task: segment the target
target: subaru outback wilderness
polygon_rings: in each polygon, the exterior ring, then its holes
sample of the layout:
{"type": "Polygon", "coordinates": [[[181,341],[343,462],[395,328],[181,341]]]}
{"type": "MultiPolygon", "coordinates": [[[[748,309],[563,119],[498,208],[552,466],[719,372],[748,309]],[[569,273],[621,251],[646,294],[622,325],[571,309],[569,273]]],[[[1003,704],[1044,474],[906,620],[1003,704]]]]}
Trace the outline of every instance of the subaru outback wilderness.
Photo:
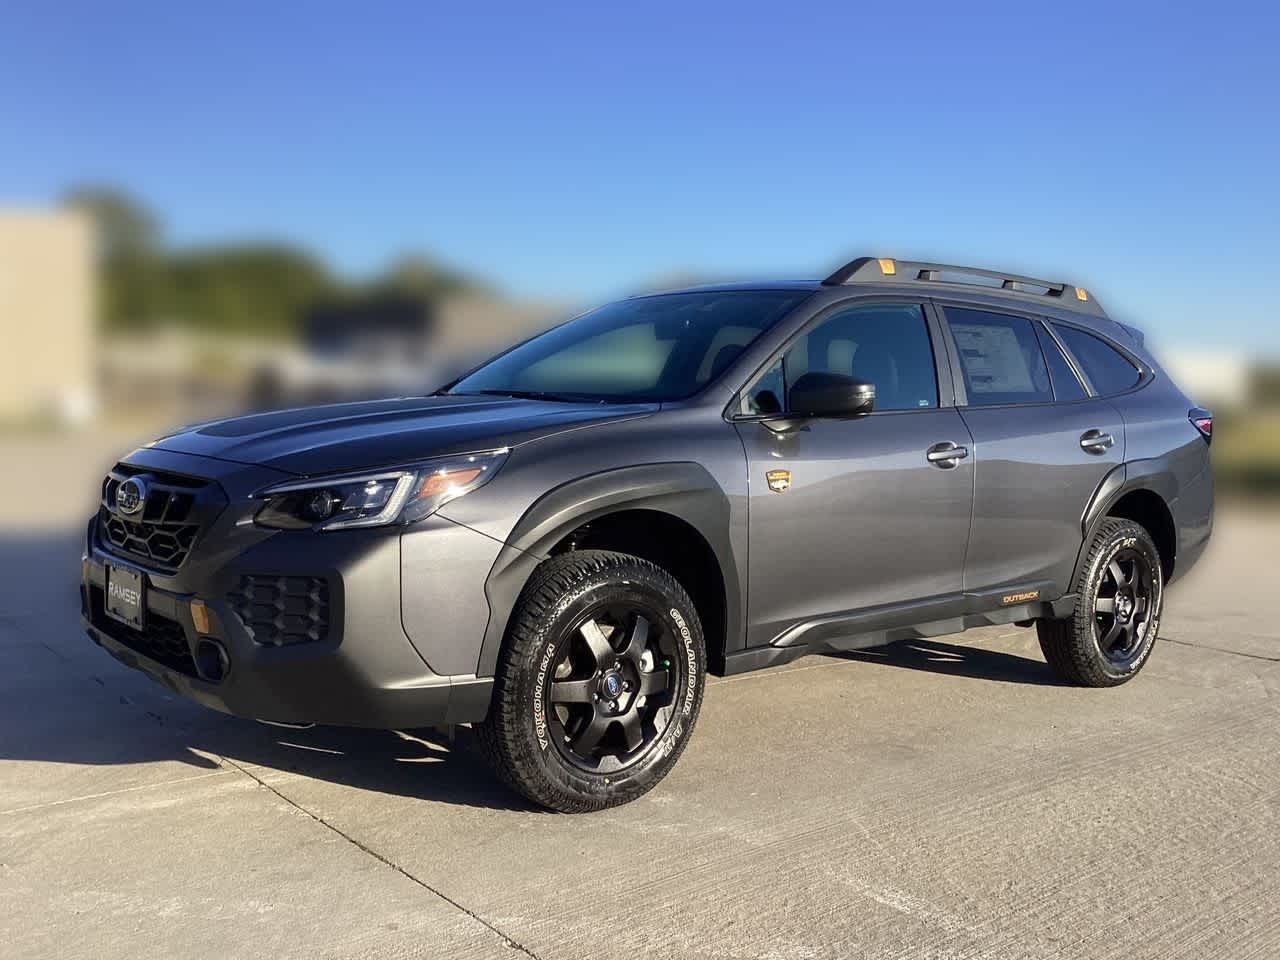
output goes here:
{"type": "Polygon", "coordinates": [[[265,413],[189,427],[128,454],[107,476],[82,558],[83,623],[94,642],[177,692],[218,710],[267,721],[395,728],[471,723],[501,778],[537,804],[582,812],[632,800],[654,786],[675,764],[696,725],[707,672],[724,675],[785,663],[807,653],[844,651],[1000,623],[1035,624],[1048,666],[1070,683],[1109,687],[1133,678],[1154,649],[1166,585],[1198,560],[1212,531],[1211,414],[1196,408],[1160,368],[1136,331],[1113,320],[1078,286],[938,264],[860,257],[821,282],[719,285],[629,299],[594,310],[514,347],[432,395],[265,413]]]}

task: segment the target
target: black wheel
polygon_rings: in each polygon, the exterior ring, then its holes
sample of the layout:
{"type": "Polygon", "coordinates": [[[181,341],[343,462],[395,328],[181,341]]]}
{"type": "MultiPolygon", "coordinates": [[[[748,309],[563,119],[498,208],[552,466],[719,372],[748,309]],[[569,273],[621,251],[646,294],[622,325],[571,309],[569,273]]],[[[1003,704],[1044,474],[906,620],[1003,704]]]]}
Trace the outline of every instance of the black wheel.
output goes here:
{"type": "Polygon", "coordinates": [[[1043,620],[1036,622],[1040,644],[1048,663],[1062,679],[1078,684],[1098,687],[1120,685],[1135,676],[1150,656],[1156,639],[1163,598],[1163,576],[1159,553],[1146,529],[1132,521],[1112,518],[1103,523],[1090,546],[1074,587],[1077,595],[1075,613],[1067,620],[1043,620]]]}
{"type": "Polygon", "coordinates": [[[498,667],[490,716],[479,728],[479,743],[500,777],[535,803],[566,813],[595,810],[633,800],[657,784],[676,762],[696,722],[705,682],[705,648],[700,622],[686,592],[670,574],[645,560],[619,553],[583,550],[552,558],[539,567],[520,597],[498,667]]]}

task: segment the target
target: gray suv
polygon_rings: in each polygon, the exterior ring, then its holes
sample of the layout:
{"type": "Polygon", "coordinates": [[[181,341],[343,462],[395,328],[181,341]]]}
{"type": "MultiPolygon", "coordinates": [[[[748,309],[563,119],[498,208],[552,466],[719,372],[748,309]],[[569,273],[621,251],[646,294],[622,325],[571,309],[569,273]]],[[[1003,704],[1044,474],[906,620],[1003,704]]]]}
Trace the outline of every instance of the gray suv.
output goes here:
{"type": "Polygon", "coordinates": [[[860,257],[821,282],[726,284],[625,300],[599,308],[518,345],[432,395],[266,413],[189,427],[128,454],[103,482],[101,508],[88,525],[82,568],[83,623],[93,641],[175,691],[217,710],[268,721],[396,728],[471,723],[500,776],[537,804],[577,812],[629,801],[654,786],[679,758],[698,717],[706,672],[728,675],[784,663],[808,653],[844,651],[1000,623],[1034,624],[1049,667],[1068,682],[1107,687],[1132,679],[1153,651],[1166,585],[1197,562],[1212,531],[1211,414],[1196,408],[1159,367],[1135,330],[1110,320],[1088,292],[1073,285],[937,264],[860,257]]]}

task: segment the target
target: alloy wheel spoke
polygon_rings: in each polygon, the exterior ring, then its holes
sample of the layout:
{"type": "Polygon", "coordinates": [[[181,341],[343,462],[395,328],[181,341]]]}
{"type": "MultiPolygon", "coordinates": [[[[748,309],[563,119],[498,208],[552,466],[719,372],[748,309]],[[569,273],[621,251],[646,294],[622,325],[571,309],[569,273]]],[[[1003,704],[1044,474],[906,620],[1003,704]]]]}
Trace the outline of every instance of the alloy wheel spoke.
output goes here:
{"type": "Polygon", "coordinates": [[[1125,653],[1129,652],[1134,645],[1136,639],[1136,635],[1131,624],[1127,623],[1121,626],[1120,636],[1121,638],[1117,648],[1120,652],[1125,653]]]}
{"type": "Polygon", "coordinates": [[[589,756],[599,744],[612,720],[599,712],[594,712],[590,721],[573,739],[571,743],[572,749],[581,756],[589,756]]]}
{"type": "Polygon", "coordinates": [[[1103,637],[1100,642],[1100,646],[1104,654],[1110,652],[1114,648],[1116,643],[1123,631],[1122,624],[1117,618],[1103,637]]]}
{"type": "Polygon", "coordinates": [[[641,673],[638,692],[640,696],[650,696],[666,691],[668,684],[668,670],[656,670],[648,673],[641,673]]]}
{"type": "Polygon", "coordinates": [[[1126,585],[1128,581],[1124,575],[1118,559],[1112,559],[1108,567],[1108,569],[1118,589],[1126,585]]]}
{"type": "Polygon", "coordinates": [[[614,650],[594,619],[589,619],[583,623],[579,630],[589,649],[598,668],[603,670],[613,663],[616,657],[614,650]]]}
{"type": "Polygon", "coordinates": [[[643,615],[637,615],[624,653],[638,668],[647,645],[650,627],[649,622],[643,615]]]}
{"type": "Polygon", "coordinates": [[[552,703],[591,703],[597,685],[594,679],[586,680],[565,680],[553,681],[551,688],[551,695],[550,699],[552,703]]]}
{"type": "Polygon", "coordinates": [[[1096,612],[1105,613],[1113,613],[1115,609],[1115,601],[1114,597],[1098,597],[1095,603],[1095,608],[1096,612]]]}
{"type": "Polygon", "coordinates": [[[632,751],[638,748],[644,741],[643,723],[639,711],[633,710],[622,718],[622,726],[628,751],[632,751]]]}

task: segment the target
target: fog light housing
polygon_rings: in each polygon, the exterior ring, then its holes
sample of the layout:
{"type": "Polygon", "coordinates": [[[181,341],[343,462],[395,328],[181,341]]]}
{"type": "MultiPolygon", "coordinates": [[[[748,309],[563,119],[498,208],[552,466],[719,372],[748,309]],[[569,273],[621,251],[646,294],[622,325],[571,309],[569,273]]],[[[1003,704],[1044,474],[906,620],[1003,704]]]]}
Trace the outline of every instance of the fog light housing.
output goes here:
{"type": "Polygon", "coordinates": [[[230,670],[230,662],[228,653],[220,642],[203,636],[199,641],[196,648],[195,661],[197,672],[202,679],[211,683],[219,683],[226,677],[230,670]]]}

